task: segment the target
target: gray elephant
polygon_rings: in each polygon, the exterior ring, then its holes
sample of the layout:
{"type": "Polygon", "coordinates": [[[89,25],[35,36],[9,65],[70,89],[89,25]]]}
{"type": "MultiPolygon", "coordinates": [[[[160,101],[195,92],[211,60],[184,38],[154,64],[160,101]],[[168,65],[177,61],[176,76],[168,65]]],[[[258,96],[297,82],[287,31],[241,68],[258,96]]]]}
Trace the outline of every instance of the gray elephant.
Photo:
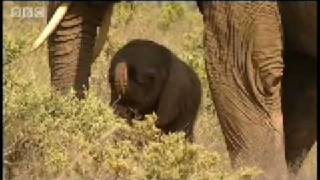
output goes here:
{"type": "MultiPolygon", "coordinates": [[[[302,58],[306,61],[316,61],[316,2],[255,2],[249,1],[240,3],[230,2],[197,2],[198,6],[203,16],[204,30],[204,41],[206,53],[206,69],[212,96],[233,166],[246,165],[257,165],[265,171],[266,177],[273,179],[281,179],[286,175],[287,165],[297,160],[304,149],[308,150],[315,141],[316,108],[314,103],[316,98],[315,81],[309,81],[310,88],[302,91],[295,83],[295,79],[283,77],[283,73],[294,71],[286,68],[300,69],[294,63],[304,60],[291,61],[290,53],[300,53],[302,58]],[[297,110],[293,116],[290,110],[291,104],[300,103],[301,107],[310,107],[312,111],[307,111],[303,108],[295,107],[297,110]],[[281,99],[291,92],[295,97],[281,99]],[[282,92],[282,81],[288,81],[284,87],[282,92]],[[299,124],[313,124],[298,128],[299,124]],[[300,97],[310,97],[311,101],[305,101],[309,98],[298,98],[300,97]],[[307,112],[312,114],[305,116],[307,112]],[[297,139],[302,142],[296,143],[297,139]]],[[[71,87],[75,89],[79,98],[84,98],[83,91],[89,87],[88,79],[90,75],[90,68],[101,49],[107,38],[105,33],[97,33],[97,27],[101,26],[99,32],[107,32],[109,27],[114,3],[105,2],[57,3],[51,2],[48,9],[48,25],[36,41],[33,48],[37,49],[49,36],[49,61],[52,85],[58,90],[64,92],[71,87]]],[[[314,73],[306,75],[301,73],[300,79],[316,76],[316,68],[305,67],[303,72],[308,71],[314,73]]],[[[290,168],[295,172],[300,168],[290,168]]]]}

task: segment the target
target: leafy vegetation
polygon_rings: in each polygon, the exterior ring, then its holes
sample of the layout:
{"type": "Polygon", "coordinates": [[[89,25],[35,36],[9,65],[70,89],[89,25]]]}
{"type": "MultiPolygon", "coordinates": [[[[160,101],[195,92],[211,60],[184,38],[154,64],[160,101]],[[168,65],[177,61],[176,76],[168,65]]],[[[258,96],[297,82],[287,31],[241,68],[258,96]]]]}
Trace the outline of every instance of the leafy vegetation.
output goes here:
{"type": "MultiPolygon", "coordinates": [[[[5,105],[6,109],[5,124],[5,163],[8,177],[37,179],[42,177],[51,178],[62,177],[66,178],[77,177],[82,179],[103,178],[108,177],[114,179],[150,179],[155,178],[160,180],[171,179],[221,179],[230,175],[220,166],[221,158],[218,153],[209,151],[202,146],[192,144],[186,141],[183,133],[164,135],[154,125],[155,115],[150,115],[146,121],[134,123],[131,128],[124,120],[114,116],[111,108],[98,98],[94,90],[88,91],[88,98],[84,100],[78,100],[72,92],[65,97],[50,93],[47,88],[38,88],[36,83],[27,80],[22,77],[13,76],[16,67],[13,62],[6,65],[5,88],[5,105]]],[[[231,174],[241,176],[243,171],[231,174]]],[[[15,57],[20,57],[17,53],[15,57]]]]}
{"type": "Polygon", "coordinates": [[[183,17],[185,13],[185,9],[182,3],[165,3],[162,8],[162,11],[159,18],[158,26],[161,30],[165,30],[164,31],[169,29],[170,25],[182,18],[184,18],[183,17]]]}

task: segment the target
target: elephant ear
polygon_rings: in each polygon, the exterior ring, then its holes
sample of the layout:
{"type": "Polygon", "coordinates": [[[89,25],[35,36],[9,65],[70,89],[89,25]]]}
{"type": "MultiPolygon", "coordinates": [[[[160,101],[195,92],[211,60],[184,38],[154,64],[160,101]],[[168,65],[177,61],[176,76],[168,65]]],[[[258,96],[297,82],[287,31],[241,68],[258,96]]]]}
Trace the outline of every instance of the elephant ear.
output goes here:
{"type": "Polygon", "coordinates": [[[127,91],[128,83],[128,67],[127,63],[123,62],[121,62],[117,64],[115,68],[115,85],[116,91],[120,94],[124,95],[127,91]]]}

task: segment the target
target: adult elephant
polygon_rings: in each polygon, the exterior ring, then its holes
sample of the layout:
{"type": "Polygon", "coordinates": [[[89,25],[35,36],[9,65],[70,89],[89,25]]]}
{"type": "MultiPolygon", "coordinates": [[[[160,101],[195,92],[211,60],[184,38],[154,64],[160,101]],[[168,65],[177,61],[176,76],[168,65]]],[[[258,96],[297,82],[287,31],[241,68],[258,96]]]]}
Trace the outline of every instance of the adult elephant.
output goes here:
{"type": "MultiPolygon", "coordinates": [[[[292,45],[293,51],[301,51],[315,58],[316,54],[316,23],[316,3],[308,2],[279,4],[275,2],[197,2],[203,16],[204,28],[204,41],[206,53],[206,66],[208,78],[213,99],[232,163],[234,167],[241,165],[257,165],[265,171],[267,177],[275,180],[286,177],[287,168],[285,160],[284,138],[281,90],[284,64],[283,59],[283,41],[281,17],[283,21],[286,42],[292,45]],[[305,26],[295,26],[302,23],[309,24],[305,26]],[[297,20],[297,16],[300,18],[299,23],[295,24],[297,20]],[[279,6],[282,14],[280,17],[279,6]]],[[[49,36],[49,61],[51,73],[51,80],[53,87],[63,92],[72,87],[76,90],[78,98],[84,98],[83,91],[89,87],[88,80],[92,63],[99,53],[106,39],[106,33],[97,33],[97,27],[101,26],[100,32],[108,32],[114,2],[53,3],[49,3],[48,15],[49,24],[34,44],[35,49],[49,36]]],[[[286,158],[288,162],[293,162],[299,157],[301,150],[307,148],[316,141],[308,135],[302,137],[311,140],[306,143],[301,143],[297,146],[285,146],[295,149],[291,156],[286,158]]],[[[311,120],[300,117],[293,122],[311,122],[311,120]]],[[[300,129],[301,133],[311,130],[306,128],[300,129]]],[[[291,122],[290,117],[284,116],[288,118],[285,122],[291,122]]],[[[290,143],[294,143],[291,138],[290,143]]]]}

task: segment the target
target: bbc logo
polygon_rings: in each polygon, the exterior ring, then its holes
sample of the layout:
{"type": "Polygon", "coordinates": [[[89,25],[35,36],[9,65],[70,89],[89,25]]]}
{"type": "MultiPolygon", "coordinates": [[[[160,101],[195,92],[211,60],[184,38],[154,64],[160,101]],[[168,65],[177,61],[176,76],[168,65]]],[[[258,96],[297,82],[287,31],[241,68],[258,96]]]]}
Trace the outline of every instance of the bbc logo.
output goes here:
{"type": "Polygon", "coordinates": [[[46,9],[43,7],[15,7],[11,9],[11,17],[16,18],[41,18],[45,17],[45,13],[46,9]]]}

